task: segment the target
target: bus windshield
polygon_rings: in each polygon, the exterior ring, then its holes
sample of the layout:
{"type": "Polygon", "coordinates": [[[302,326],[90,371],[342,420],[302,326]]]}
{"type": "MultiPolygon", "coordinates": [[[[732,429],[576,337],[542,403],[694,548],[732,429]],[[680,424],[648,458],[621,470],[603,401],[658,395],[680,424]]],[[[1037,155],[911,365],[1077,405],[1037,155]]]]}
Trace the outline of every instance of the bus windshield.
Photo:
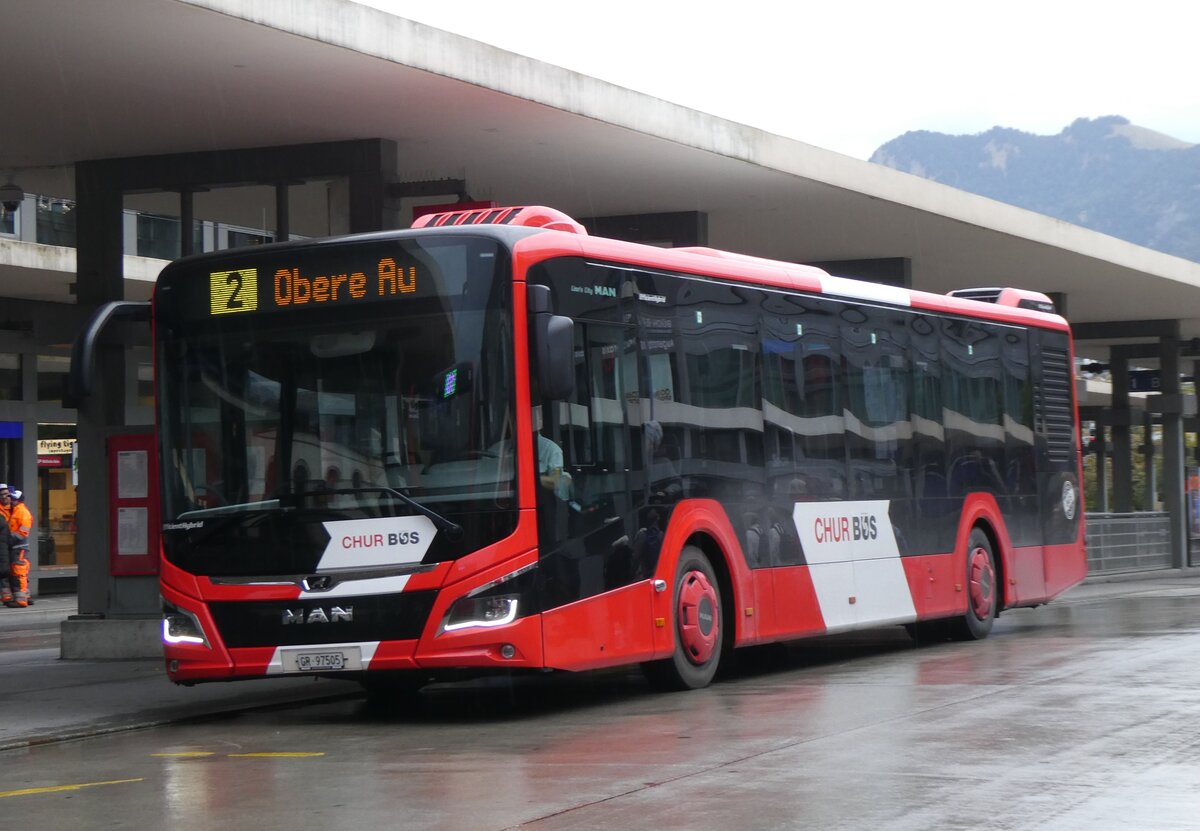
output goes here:
{"type": "MultiPolygon", "coordinates": [[[[480,512],[515,511],[510,291],[494,242],[456,240],[452,244],[406,243],[434,273],[437,289],[404,300],[261,315],[250,314],[174,319],[166,303],[159,319],[159,397],[164,530],[249,528],[266,514],[287,515],[290,523],[425,514],[443,528],[468,527],[470,548],[493,541],[464,516],[480,512]]],[[[233,571],[305,570],[310,564],[290,553],[288,563],[267,564],[279,551],[261,549],[261,560],[247,549],[233,571]]],[[[192,555],[186,567],[198,573],[214,573],[192,555]]]]}

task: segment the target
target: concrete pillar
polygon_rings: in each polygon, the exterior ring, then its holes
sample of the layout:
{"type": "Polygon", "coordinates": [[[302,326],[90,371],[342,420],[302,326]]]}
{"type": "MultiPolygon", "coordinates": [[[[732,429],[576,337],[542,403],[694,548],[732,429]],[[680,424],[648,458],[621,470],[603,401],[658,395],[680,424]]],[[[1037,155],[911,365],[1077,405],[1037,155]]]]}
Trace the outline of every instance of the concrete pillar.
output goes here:
{"type": "Polygon", "coordinates": [[[1161,485],[1164,507],[1170,518],[1172,563],[1175,568],[1188,567],[1187,546],[1187,517],[1184,486],[1184,474],[1185,450],[1183,434],[1183,412],[1180,373],[1180,342],[1178,338],[1165,337],[1160,340],[1162,427],[1163,472],[1161,485]]]}
{"type": "Polygon", "coordinates": [[[1112,433],[1113,491],[1112,496],[1113,512],[1126,513],[1133,511],[1132,488],[1132,450],[1130,432],[1131,413],[1130,407],[1128,359],[1114,355],[1109,362],[1112,379],[1112,433]]]}
{"type": "Polygon", "coordinates": [[[1100,513],[1107,513],[1109,509],[1107,473],[1108,445],[1106,434],[1107,428],[1101,424],[1097,424],[1096,431],[1095,451],[1096,456],[1097,495],[1096,510],[1100,513]]]}
{"type": "Polygon", "coordinates": [[[1194,392],[1193,396],[1196,404],[1196,415],[1194,419],[1197,439],[1192,465],[1200,467],[1200,359],[1193,362],[1193,379],[1194,392]]]}
{"type": "Polygon", "coordinates": [[[182,188],[180,192],[180,226],[181,240],[180,257],[190,256],[196,253],[195,249],[193,232],[194,218],[194,195],[195,191],[191,188],[182,188]]]}
{"type": "Polygon", "coordinates": [[[285,182],[280,182],[275,185],[276,218],[275,241],[284,242],[290,240],[290,212],[289,205],[290,185],[285,182]]]}
{"type": "MultiPolygon", "coordinates": [[[[98,349],[95,376],[104,380],[95,386],[95,393],[78,407],[77,422],[79,483],[77,494],[77,516],[78,608],[81,615],[102,615],[108,611],[110,590],[109,561],[109,491],[106,444],[112,428],[124,425],[125,383],[125,347],[110,341],[98,349]]],[[[100,161],[76,164],[77,296],[80,305],[92,309],[106,302],[123,299],[123,194],[108,165],[100,161]]]]}
{"type": "Polygon", "coordinates": [[[1154,419],[1150,412],[1143,412],[1143,427],[1144,439],[1140,449],[1143,459],[1144,480],[1143,511],[1154,511],[1157,499],[1157,486],[1155,466],[1155,449],[1153,433],[1154,419]]]}

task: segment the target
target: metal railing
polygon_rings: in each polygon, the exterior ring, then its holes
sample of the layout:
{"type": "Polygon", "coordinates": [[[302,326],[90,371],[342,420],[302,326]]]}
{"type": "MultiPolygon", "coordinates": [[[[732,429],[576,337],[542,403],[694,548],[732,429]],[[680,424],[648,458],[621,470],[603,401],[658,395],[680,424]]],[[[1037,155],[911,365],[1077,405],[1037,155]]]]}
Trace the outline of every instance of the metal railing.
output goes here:
{"type": "Polygon", "coordinates": [[[1123,514],[1103,513],[1088,513],[1086,519],[1089,574],[1103,574],[1167,569],[1172,567],[1169,514],[1163,512],[1143,512],[1123,514]]]}

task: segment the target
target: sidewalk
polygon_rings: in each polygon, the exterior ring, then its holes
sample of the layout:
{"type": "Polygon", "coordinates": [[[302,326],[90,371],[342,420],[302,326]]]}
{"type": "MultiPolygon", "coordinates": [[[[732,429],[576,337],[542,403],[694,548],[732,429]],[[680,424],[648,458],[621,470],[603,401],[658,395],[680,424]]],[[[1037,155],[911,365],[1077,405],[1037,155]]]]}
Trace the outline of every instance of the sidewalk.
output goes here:
{"type": "MultiPolygon", "coordinates": [[[[52,596],[38,599],[32,608],[17,610],[0,607],[0,700],[21,702],[21,707],[0,723],[0,751],[151,726],[210,715],[360,695],[357,683],[297,677],[180,687],[168,682],[160,660],[108,661],[60,660],[57,628],[77,608],[75,596],[52,596]]],[[[1057,605],[1085,603],[1113,597],[1146,594],[1200,593],[1200,569],[1094,576],[1053,602],[1057,605]]]]}
{"type": "Polygon", "coordinates": [[[287,705],[316,700],[360,695],[361,688],[355,683],[296,677],[233,683],[215,683],[184,687],[169,682],[160,660],[106,661],[66,660],[59,659],[58,628],[78,608],[75,595],[39,597],[34,606],[24,609],[0,608],[0,700],[22,703],[18,709],[11,709],[0,723],[0,751],[121,731],[216,714],[287,705]]]}

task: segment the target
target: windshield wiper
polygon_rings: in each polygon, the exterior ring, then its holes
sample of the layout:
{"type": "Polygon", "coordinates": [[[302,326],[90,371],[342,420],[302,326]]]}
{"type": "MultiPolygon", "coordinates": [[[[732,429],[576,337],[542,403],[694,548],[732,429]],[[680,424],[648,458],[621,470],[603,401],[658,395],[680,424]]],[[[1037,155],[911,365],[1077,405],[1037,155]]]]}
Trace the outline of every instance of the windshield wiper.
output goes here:
{"type": "Polygon", "coordinates": [[[391,487],[378,485],[360,487],[327,489],[312,491],[306,491],[303,495],[308,496],[339,495],[337,494],[356,495],[366,493],[383,493],[396,498],[415,511],[430,519],[438,529],[444,531],[451,540],[460,540],[465,530],[462,526],[436,512],[404,493],[391,487]]]}

